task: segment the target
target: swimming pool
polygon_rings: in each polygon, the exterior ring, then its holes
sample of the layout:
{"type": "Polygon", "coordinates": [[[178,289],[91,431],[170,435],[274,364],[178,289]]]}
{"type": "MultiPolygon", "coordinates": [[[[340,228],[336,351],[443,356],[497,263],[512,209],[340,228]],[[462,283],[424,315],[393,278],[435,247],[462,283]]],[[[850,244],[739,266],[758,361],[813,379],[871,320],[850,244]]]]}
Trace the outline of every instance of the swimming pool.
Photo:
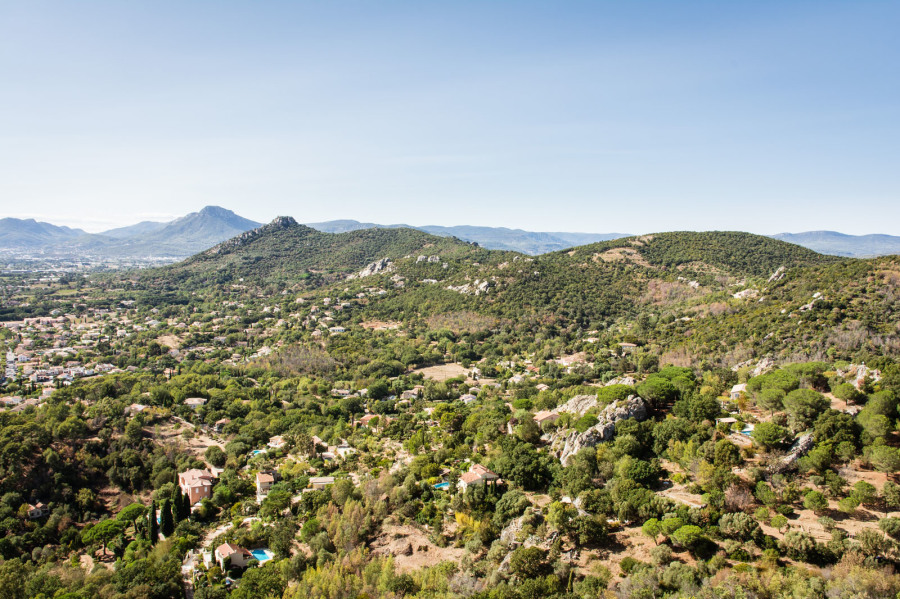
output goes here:
{"type": "Polygon", "coordinates": [[[254,549],[250,551],[250,552],[257,561],[261,564],[267,561],[272,559],[274,557],[274,553],[267,549],[254,549]]]}
{"type": "Polygon", "coordinates": [[[267,453],[265,450],[261,450],[257,449],[252,451],[252,455],[255,456],[262,454],[267,453]]]}
{"type": "Polygon", "coordinates": [[[433,489],[446,490],[449,488],[450,483],[448,482],[444,482],[433,485],[433,489]]]}

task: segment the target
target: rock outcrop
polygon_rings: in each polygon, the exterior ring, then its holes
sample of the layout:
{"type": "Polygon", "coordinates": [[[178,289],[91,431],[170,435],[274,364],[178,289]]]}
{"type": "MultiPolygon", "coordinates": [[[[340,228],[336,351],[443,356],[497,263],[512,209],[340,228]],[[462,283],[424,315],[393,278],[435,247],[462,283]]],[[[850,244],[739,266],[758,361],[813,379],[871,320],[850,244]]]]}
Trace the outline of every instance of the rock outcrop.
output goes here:
{"type": "MultiPolygon", "coordinates": [[[[564,431],[556,433],[551,439],[551,451],[558,456],[564,467],[570,458],[584,448],[593,447],[602,442],[611,440],[614,436],[616,423],[622,420],[633,418],[640,420],[646,419],[649,413],[647,406],[643,399],[635,395],[631,395],[627,399],[610,404],[598,414],[598,422],[583,433],[575,431],[564,431]]],[[[586,395],[593,398],[596,404],[596,397],[586,395]]]]}
{"type": "Polygon", "coordinates": [[[348,279],[362,278],[382,273],[393,272],[393,262],[388,258],[383,258],[367,265],[364,269],[357,273],[349,276],[348,279]]]}
{"type": "Polygon", "coordinates": [[[814,444],[813,434],[809,433],[803,435],[794,443],[789,452],[769,468],[773,473],[782,473],[793,469],[797,466],[797,461],[811,450],[814,444]]]}
{"type": "Polygon", "coordinates": [[[554,411],[558,413],[569,413],[581,416],[585,414],[589,410],[597,406],[597,395],[576,395],[562,405],[557,407],[554,411]]]}

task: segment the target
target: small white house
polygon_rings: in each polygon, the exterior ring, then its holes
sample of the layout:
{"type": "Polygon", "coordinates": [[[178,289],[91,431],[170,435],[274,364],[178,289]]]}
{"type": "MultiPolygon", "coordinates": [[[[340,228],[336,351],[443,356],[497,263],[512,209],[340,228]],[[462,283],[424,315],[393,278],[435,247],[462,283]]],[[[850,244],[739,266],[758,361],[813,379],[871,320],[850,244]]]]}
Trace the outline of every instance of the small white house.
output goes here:
{"type": "Polygon", "coordinates": [[[746,393],[747,384],[745,383],[733,385],[730,395],[730,399],[734,401],[739,400],[744,393],[746,393]]]}
{"type": "Polygon", "coordinates": [[[226,560],[229,560],[230,566],[245,568],[250,560],[254,559],[252,553],[245,548],[229,543],[224,543],[215,549],[215,560],[224,571],[226,568],[226,560]]]}

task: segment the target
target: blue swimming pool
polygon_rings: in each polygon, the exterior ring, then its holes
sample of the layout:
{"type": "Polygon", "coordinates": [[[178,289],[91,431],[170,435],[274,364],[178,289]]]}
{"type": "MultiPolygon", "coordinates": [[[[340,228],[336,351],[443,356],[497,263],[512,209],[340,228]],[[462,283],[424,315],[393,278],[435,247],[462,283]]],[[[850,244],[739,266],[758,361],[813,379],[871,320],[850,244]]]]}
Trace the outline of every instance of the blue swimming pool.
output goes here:
{"type": "Polygon", "coordinates": [[[266,451],[257,449],[252,451],[252,455],[255,456],[266,453],[266,451]]]}
{"type": "Polygon", "coordinates": [[[249,552],[253,555],[254,559],[258,560],[260,564],[272,559],[274,557],[274,553],[267,549],[254,549],[249,552]]]}
{"type": "Polygon", "coordinates": [[[449,482],[444,482],[433,485],[433,488],[441,490],[447,490],[449,487],[449,482]]]}

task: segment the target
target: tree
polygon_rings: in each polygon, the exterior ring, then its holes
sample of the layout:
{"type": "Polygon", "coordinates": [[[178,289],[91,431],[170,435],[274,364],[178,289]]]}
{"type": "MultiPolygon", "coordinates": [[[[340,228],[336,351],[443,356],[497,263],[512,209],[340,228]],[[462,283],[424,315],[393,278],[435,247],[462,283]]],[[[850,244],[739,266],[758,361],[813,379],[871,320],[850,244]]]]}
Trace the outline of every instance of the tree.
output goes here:
{"type": "Polygon", "coordinates": [[[666,378],[656,374],[647,377],[645,381],[637,387],[638,394],[652,405],[658,407],[672,403],[677,399],[678,392],[675,386],[666,378]]]}
{"type": "Polygon", "coordinates": [[[900,470],[900,454],[896,448],[883,445],[879,445],[872,448],[869,456],[869,460],[876,469],[882,472],[892,472],[900,470]]]}
{"type": "Polygon", "coordinates": [[[719,526],[722,533],[726,536],[743,541],[756,540],[762,533],[760,526],[750,515],[743,512],[725,513],[719,520],[719,526]]]}
{"type": "Polygon", "coordinates": [[[831,406],[829,400],[819,393],[809,389],[797,389],[787,394],[784,401],[785,410],[787,414],[790,428],[795,432],[801,432],[811,427],[819,416],[831,406]]]}
{"type": "Polygon", "coordinates": [[[678,517],[674,517],[665,519],[659,522],[660,529],[663,535],[667,537],[671,537],[675,531],[685,525],[684,521],[678,517]]]}
{"type": "Polygon", "coordinates": [[[842,512],[852,515],[859,507],[860,503],[856,498],[851,495],[842,499],[838,503],[838,509],[842,512]]]}
{"type": "Polygon", "coordinates": [[[883,555],[889,550],[891,543],[882,533],[870,528],[865,528],[857,533],[856,538],[863,552],[869,556],[878,556],[883,555]]]}
{"type": "Polygon", "coordinates": [[[180,487],[176,486],[174,495],[171,506],[173,520],[176,525],[185,519],[186,515],[184,509],[183,495],[180,487]]]}
{"type": "Polygon", "coordinates": [[[156,500],[150,502],[151,503],[148,515],[148,520],[149,540],[153,545],[157,542],[159,534],[159,524],[157,518],[156,500]]]}
{"type": "Polygon", "coordinates": [[[782,532],[789,526],[789,521],[787,517],[782,514],[778,514],[773,516],[770,522],[770,525],[777,530],[782,532]]]}
{"type": "Polygon", "coordinates": [[[717,467],[724,467],[729,468],[740,464],[742,460],[739,448],[733,443],[727,439],[722,439],[715,443],[714,452],[714,462],[717,467]]]}
{"type": "Polygon", "coordinates": [[[673,533],[672,538],[678,545],[690,549],[698,543],[702,537],[702,530],[700,527],[693,525],[684,525],[673,533]]]}
{"type": "Polygon", "coordinates": [[[160,511],[160,531],[164,537],[168,538],[175,530],[175,524],[171,507],[171,502],[168,498],[163,501],[160,511]]]}
{"type": "Polygon", "coordinates": [[[900,507],[900,486],[890,481],[886,481],[883,486],[882,491],[882,500],[886,510],[886,513],[890,511],[897,511],[900,507]]]}
{"type": "Polygon", "coordinates": [[[227,460],[227,455],[219,446],[215,445],[209,446],[204,453],[205,458],[212,466],[219,467],[223,467],[227,460]]]}
{"type": "Polygon", "coordinates": [[[858,481],[853,487],[852,496],[863,505],[870,508],[876,505],[878,500],[877,491],[875,486],[865,481],[858,481]]]}
{"type": "Polygon", "coordinates": [[[786,533],[784,538],[778,543],[782,550],[786,552],[790,558],[805,561],[810,561],[810,559],[815,553],[817,548],[815,540],[809,534],[799,530],[791,530],[786,533]]]}
{"type": "Polygon", "coordinates": [[[137,520],[147,512],[147,508],[141,504],[136,502],[130,504],[125,507],[117,514],[116,519],[123,522],[134,525],[137,520]]]}
{"type": "Polygon", "coordinates": [[[900,518],[884,518],[879,521],[879,528],[884,532],[895,539],[900,537],[900,518]]]}
{"type": "Polygon", "coordinates": [[[521,580],[537,578],[545,573],[546,569],[546,564],[544,560],[545,555],[545,551],[537,547],[530,547],[526,548],[519,548],[513,551],[510,560],[510,573],[521,580]]]}
{"type": "Polygon", "coordinates": [[[813,511],[818,515],[828,509],[828,502],[823,493],[814,490],[807,493],[804,498],[804,507],[813,511]]]}
{"type": "Polygon", "coordinates": [[[264,597],[281,597],[286,588],[286,582],[278,565],[273,562],[269,562],[262,567],[249,569],[242,575],[240,583],[229,596],[234,599],[254,599],[264,597]]]}
{"type": "Polygon", "coordinates": [[[770,388],[761,390],[757,396],[757,403],[760,408],[768,411],[772,414],[783,409],[784,405],[785,393],[782,389],[770,388]]]}
{"type": "Polygon", "coordinates": [[[751,436],[756,443],[768,450],[782,443],[788,432],[782,427],[772,422],[758,422],[752,431],[751,436]]]}
{"type": "Polygon", "coordinates": [[[82,533],[82,541],[86,544],[96,544],[98,543],[102,545],[103,553],[105,553],[108,543],[124,532],[126,524],[120,521],[111,519],[102,520],[82,533]]]}
{"type": "Polygon", "coordinates": [[[660,534],[661,530],[659,522],[657,518],[649,518],[642,526],[642,533],[654,540],[654,544],[658,545],[658,537],[660,534]]]}

